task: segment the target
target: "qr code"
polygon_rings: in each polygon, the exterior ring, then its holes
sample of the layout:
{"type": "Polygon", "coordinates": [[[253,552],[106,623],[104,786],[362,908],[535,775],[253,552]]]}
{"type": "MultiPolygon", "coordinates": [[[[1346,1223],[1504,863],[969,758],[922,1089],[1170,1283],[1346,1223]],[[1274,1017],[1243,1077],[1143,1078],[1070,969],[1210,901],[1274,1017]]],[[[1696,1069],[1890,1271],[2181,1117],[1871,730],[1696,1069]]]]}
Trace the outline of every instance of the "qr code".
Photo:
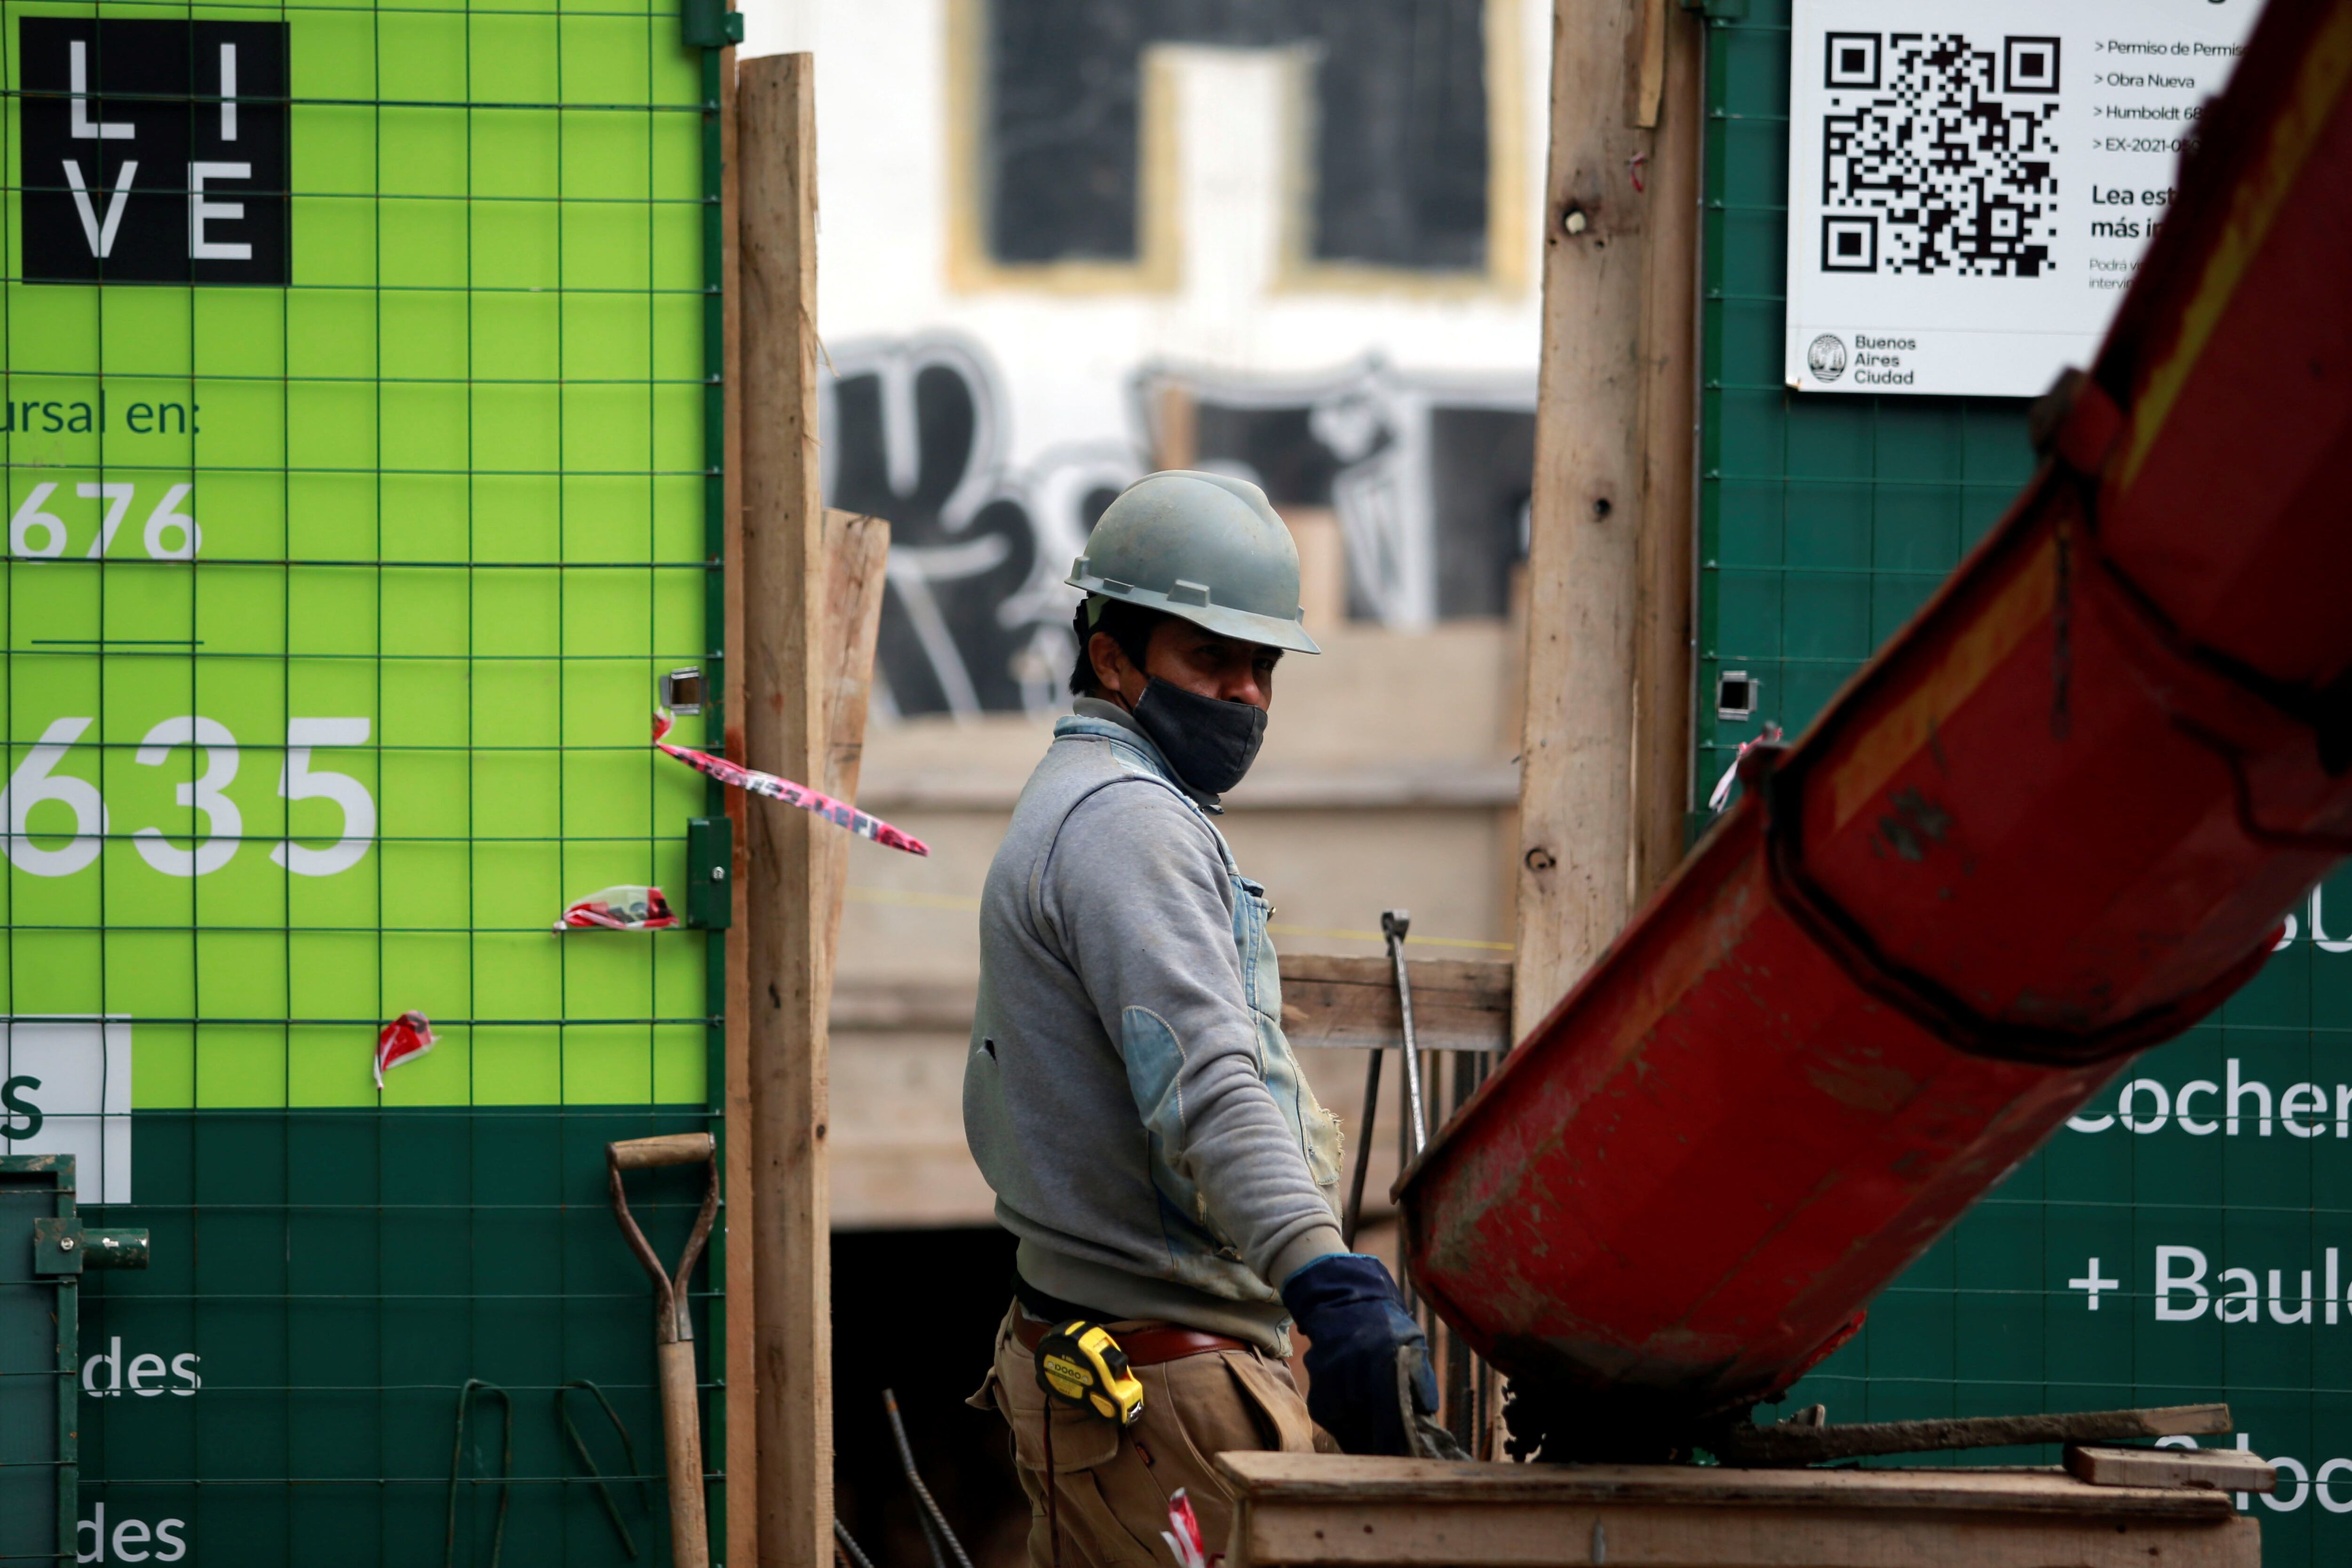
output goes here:
{"type": "Polygon", "coordinates": [[[2060,41],[2053,37],[2005,37],[1996,47],[1979,47],[1963,34],[1830,33],[1826,41],[1822,170],[1822,266],[1829,272],[2032,278],[2050,267],[2057,208],[2053,131],[2058,109],[2060,41]]]}

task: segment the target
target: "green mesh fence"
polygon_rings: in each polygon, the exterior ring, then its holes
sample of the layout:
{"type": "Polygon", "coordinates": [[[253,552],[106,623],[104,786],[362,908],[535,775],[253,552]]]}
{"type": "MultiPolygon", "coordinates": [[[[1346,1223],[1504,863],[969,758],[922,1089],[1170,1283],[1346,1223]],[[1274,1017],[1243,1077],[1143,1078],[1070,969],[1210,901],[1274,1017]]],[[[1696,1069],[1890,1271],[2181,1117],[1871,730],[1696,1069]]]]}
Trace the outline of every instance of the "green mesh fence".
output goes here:
{"type": "MultiPolygon", "coordinates": [[[[2352,1448],[2352,872],[2315,894],[2263,974],[2210,1021],[2143,1058],[1875,1302],[1864,1332],[1791,1394],[1844,1421],[2228,1400],[2251,1447],[2286,1464],[2276,1498],[2242,1500],[2264,1525],[2266,1563],[2337,1563],[2351,1547],[2352,1448]]],[[[1997,520],[2032,468],[2024,403],[2007,399],[1790,395],[1781,384],[1790,68],[1787,0],[1752,0],[1746,18],[1708,25],[1696,825],[1736,745],[1776,721],[1793,737],[1997,520]],[[1762,683],[1752,693],[1723,689],[1727,675],[1762,683]]],[[[2055,1462],[2054,1450],[1970,1455],[1964,1462],[2055,1462]]]]}
{"type": "MultiPolygon", "coordinates": [[[[675,5],[70,5],[0,0],[6,148],[5,363],[6,776],[2,1152],[74,1152],[92,1222],[152,1227],[155,1266],[82,1290],[80,1561],[267,1563],[484,1562],[536,1563],[666,1559],[654,1401],[650,1293],[604,1207],[607,1140],[715,1125],[719,942],[698,931],[552,932],[565,902],[620,884],[683,889],[688,818],[711,811],[709,785],[647,745],[656,673],[716,659],[717,56],[683,44],[675,5]],[[429,1016],[437,1046],[375,1084],[377,1027],[411,1008],[429,1016]],[[475,1396],[458,1445],[460,1389],[478,1378],[504,1393],[475,1396]],[[579,1381],[609,1394],[623,1437],[579,1381]]],[[[657,1247],[674,1254],[699,1194],[690,1172],[637,1182],[635,1201],[657,1247]]]]}

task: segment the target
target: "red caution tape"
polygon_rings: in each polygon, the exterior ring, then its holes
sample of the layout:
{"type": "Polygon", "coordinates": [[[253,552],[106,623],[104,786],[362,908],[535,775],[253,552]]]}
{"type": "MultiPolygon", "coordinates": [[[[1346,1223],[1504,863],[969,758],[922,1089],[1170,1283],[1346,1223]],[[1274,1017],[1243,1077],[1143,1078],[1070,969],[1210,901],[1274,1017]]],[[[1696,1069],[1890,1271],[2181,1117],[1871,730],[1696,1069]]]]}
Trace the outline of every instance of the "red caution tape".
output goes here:
{"type": "Polygon", "coordinates": [[[668,712],[658,712],[654,720],[654,742],[659,750],[723,784],[800,807],[830,821],[857,836],[918,856],[929,855],[926,843],[845,803],[776,775],[755,771],[707,752],[667,743],[665,739],[674,723],[668,712]]]}
{"type": "Polygon", "coordinates": [[[385,1072],[431,1052],[437,1039],[425,1014],[412,1009],[383,1026],[380,1031],[374,1058],[374,1084],[379,1090],[383,1089],[385,1072]]]}

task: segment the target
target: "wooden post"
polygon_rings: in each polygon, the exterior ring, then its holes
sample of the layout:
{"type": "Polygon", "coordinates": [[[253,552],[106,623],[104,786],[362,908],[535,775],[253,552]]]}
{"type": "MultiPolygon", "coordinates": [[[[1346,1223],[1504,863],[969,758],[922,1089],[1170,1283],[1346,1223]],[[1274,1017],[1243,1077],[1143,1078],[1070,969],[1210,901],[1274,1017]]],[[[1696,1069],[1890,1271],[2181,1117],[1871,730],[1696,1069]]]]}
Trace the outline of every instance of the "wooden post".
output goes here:
{"type": "MultiPolygon", "coordinates": [[[[726,791],[726,809],[732,825],[731,917],[726,938],[725,1221],[731,1244],[725,1250],[726,1332],[724,1354],[728,1394],[724,1435],[726,1562],[745,1564],[757,1561],[759,1503],[757,1456],[754,1140],[751,1100],[747,800],[741,791],[726,791]]],[[[722,345],[725,541],[723,661],[726,707],[725,755],[746,763],[743,641],[744,592],[742,516],[742,382],[736,54],[731,47],[723,52],[720,66],[722,345]]]]}
{"type": "MultiPolygon", "coordinates": [[[[833,1436],[830,1377],[827,1014],[831,931],[839,905],[821,835],[838,832],[803,811],[759,809],[748,811],[750,1089],[754,1147],[753,1215],[760,1564],[766,1568],[819,1568],[832,1560],[833,1436]]],[[[746,61],[739,76],[743,539],[745,743],[750,765],[805,782],[826,774],[823,526],[817,427],[814,57],[798,54],[746,61]]]]}
{"type": "Polygon", "coordinates": [[[1652,0],[1644,19],[1657,37],[1656,49],[1643,49],[1645,94],[1652,55],[1660,57],[1644,200],[1648,205],[1642,348],[1641,456],[1643,500],[1635,567],[1639,594],[1634,647],[1635,688],[1632,903],[1637,905],[1656,889],[1684,858],[1691,784],[1694,682],[1696,508],[1701,154],[1705,108],[1704,19],[1678,4],[1652,0]]]}
{"type": "Polygon", "coordinates": [[[1546,1013],[1623,925],[1637,892],[1678,859],[1687,687],[1686,652],[1695,213],[1663,209],[1695,203],[1698,124],[1686,100],[1697,35],[1678,6],[1650,0],[1560,4],[1554,16],[1551,134],[1545,214],[1543,340],[1528,579],[1528,643],[1523,717],[1514,1031],[1522,1035],[1546,1013]]]}
{"type": "MultiPolygon", "coordinates": [[[[819,647],[825,715],[824,768],[814,786],[837,799],[855,800],[859,786],[864,737],[886,582],[889,524],[884,519],[830,509],[824,513],[824,633],[819,647]]],[[[820,833],[826,873],[823,964],[828,1008],[852,844],[848,834],[837,830],[820,833]]]]}
{"type": "Polygon", "coordinates": [[[1191,389],[1171,376],[1157,388],[1158,420],[1153,431],[1154,444],[1153,462],[1160,469],[1191,468],[1197,460],[1197,402],[1191,389]]]}

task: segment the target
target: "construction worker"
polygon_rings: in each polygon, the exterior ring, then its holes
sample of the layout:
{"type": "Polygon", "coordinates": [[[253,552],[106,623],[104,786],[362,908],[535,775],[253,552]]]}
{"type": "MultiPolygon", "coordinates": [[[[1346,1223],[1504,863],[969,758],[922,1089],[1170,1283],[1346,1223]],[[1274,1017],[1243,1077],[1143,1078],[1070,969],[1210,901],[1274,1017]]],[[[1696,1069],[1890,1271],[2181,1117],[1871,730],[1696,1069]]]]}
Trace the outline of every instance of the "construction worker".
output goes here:
{"type": "Polygon", "coordinates": [[[1336,1216],[1341,1131],[1311,1092],[1281,1028],[1278,972],[1263,887],[1242,874],[1213,819],[1256,755],[1284,655],[1320,652],[1303,626],[1297,552],[1287,530],[1256,486],[1216,474],[1169,470],[1139,480],[1104,511],[1067,581],[1087,594],[1076,615],[1075,702],[1022,795],[982,892],[981,983],[963,1095],[968,1142],[1017,1246],[1015,1288],[987,1382],[970,1403],[1004,1415],[1033,1507],[1032,1563],[1166,1563],[1169,1497],[1187,1490],[1213,1552],[1226,1539],[1231,1504],[1210,1458],[1229,1448],[1412,1453],[1412,1418],[1435,1405],[1424,1338],[1380,1260],[1347,1251],[1336,1216]],[[1143,1386],[1143,1412],[1131,1426],[1050,1401],[1038,1384],[1033,1346],[1072,1318],[1107,1324],[1143,1386]],[[1307,1337],[1308,1396],[1303,1401],[1285,1361],[1291,1321],[1307,1337]]]}

